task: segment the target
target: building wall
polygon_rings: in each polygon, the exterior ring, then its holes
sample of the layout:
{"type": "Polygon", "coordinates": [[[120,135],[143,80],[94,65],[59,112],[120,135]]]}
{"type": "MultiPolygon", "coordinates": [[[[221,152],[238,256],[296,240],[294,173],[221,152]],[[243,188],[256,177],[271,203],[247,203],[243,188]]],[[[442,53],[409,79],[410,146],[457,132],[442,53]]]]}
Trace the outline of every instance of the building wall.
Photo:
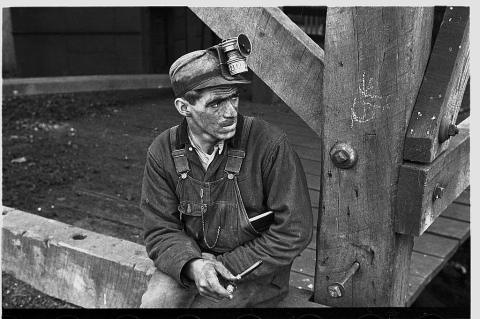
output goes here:
{"type": "Polygon", "coordinates": [[[186,7],[71,7],[63,7],[39,8],[28,7],[24,8],[11,8],[10,29],[4,27],[3,36],[13,39],[7,46],[14,55],[16,63],[15,72],[3,73],[7,77],[12,75],[21,77],[109,74],[167,73],[170,65],[175,59],[189,51],[204,48],[216,43],[220,40],[186,7]]]}
{"type": "Polygon", "coordinates": [[[147,73],[149,69],[148,60],[144,58],[148,51],[148,47],[145,38],[145,30],[148,26],[146,9],[138,8],[11,8],[12,31],[15,47],[18,77],[100,74],[147,73]]]}
{"type": "Polygon", "coordinates": [[[3,77],[14,77],[16,74],[16,67],[15,48],[13,44],[13,40],[11,19],[10,8],[3,8],[2,11],[2,47],[2,69],[3,77]]]}

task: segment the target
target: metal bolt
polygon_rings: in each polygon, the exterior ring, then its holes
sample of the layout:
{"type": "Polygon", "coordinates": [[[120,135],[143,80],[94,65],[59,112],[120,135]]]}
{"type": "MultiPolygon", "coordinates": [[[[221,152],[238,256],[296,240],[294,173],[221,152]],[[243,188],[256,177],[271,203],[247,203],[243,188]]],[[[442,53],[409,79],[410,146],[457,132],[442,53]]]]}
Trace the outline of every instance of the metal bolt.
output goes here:
{"type": "Polygon", "coordinates": [[[340,150],[336,152],[335,152],[333,156],[335,157],[335,161],[339,163],[343,163],[348,160],[348,155],[344,150],[340,150]]]}
{"type": "Polygon", "coordinates": [[[453,136],[457,135],[459,132],[459,130],[456,125],[452,124],[450,124],[448,128],[448,135],[452,137],[453,136]]]}
{"type": "Polygon", "coordinates": [[[453,118],[444,117],[440,124],[439,131],[439,143],[442,143],[449,139],[449,138],[454,136],[458,134],[460,132],[455,124],[450,124],[453,122],[453,118]]]}
{"type": "Polygon", "coordinates": [[[338,298],[343,297],[343,296],[345,292],[345,288],[344,286],[347,281],[357,272],[360,267],[360,266],[359,262],[355,261],[348,270],[342,281],[336,282],[332,284],[327,287],[327,291],[332,298],[338,298]]]}
{"type": "Polygon", "coordinates": [[[338,168],[347,169],[353,167],[356,163],[358,158],[355,150],[349,145],[346,143],[338,142],[330,149],[330,157],[332,161],[338,168]]]}
{"type": "Polygon", "coordinates": [[[433,199],[434,201],[440,198],[442,198],[444,191],[445,187],[440,186],[440,184],[437,184],[434,189],[433,194],[433,199]]]}

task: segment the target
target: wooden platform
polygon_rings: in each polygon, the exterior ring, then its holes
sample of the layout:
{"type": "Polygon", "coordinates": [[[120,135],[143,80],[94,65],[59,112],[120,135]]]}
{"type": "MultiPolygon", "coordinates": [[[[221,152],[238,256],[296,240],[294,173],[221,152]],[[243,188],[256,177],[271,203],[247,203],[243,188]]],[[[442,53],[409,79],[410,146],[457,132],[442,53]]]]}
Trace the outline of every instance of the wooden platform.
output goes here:
{"type": "MultiPolygon", "coordinates": [[[[412,257],[409,280],[408,305],[411,305],[418,295],[440,270],[457,249],[470,236],[470,196],[468,188],[458,199],[454,201],[428,229],[424,235],[415,239],[414,250],[412,257]]],[[[314,232],[318,218],[318,211],[320,179],[320,140],[313,131],[309,129],[303,121],[294,114],[269,112],[266,108],[261,117],[285,130],[289,139],[294,146],[302,161],[307,177],[314,216],[314,232]]],[[[313,239],[308,247],[294,263],[292,271],[290,285],[313,292],[316,254],[316,244],[313,239]]]]}

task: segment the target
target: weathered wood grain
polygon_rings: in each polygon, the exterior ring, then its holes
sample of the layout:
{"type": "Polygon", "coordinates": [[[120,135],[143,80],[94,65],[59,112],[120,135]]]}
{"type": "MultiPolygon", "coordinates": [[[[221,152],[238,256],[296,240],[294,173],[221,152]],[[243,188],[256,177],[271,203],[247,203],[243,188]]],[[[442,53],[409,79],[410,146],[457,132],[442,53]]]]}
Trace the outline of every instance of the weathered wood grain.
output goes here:
{"type": "Polygon", "coordinates": [[[153,264],[146,254],[144,247],[134,243],[103,235],[35,215],[14,210],[8,212],[3,218],[2,235],[2,270],[12,274],[17,278],[29,284],[35,288],[49,295],[83,307],[92,308],[113,308],[138,307],[149,278],[154,269],[153,264]]]}
{"type": "Polygon", "coordinates": [[[457,203],[463,204],[466,205],[470,205],[470,187],[469,187],[454,201],[457,203]]]}
{"type": "Polygon", "coordinates": [[[419,253],[413,252],[411,259],[411,267],[408,285],[407,295],[407,299],[406,303],[408,307],[411,305],[421,292],[441,269],[446,260],[436,257],[419,253]]]}
{"type": "Polygon", "coordinates": [[[445,209],[441,215],[442,216],[461,221],[464,221],[469,222],[470,220],[470,206],[459,204],[455,202],[445,209]]]}
{"type": "Polygon", "coordinates": [[[461,244],[469,237],[470,233],[470,223],[461,221],[454,220],[440,216],[435,221],[428,230],[429,233],[459,240],[461,244]]]}
{"type": "Polygon", "coordinates": [[[445,259],[451,255],[455,250],[458,245],[458,240],[453,239],[435,235],[429,233],[425,233],[421,236],[415,238],[413,251],[420,253],[426,254],[445,259]]]}
{"type": "Polygon", "coordinates": [[[321,209],[318,223],[317,242],[317,260],[314,297],[316,302],[333,306],[405,306],[406,287],[413,237],[394,234],[394,200],[397,189],[398,168],[403,158],[403,142],[410,115],[428,58],[431,37],[433,8],[410,8],[392,7],[386,8],[360,7],[356,8],[329,8],[327,12],[324,82],[323,147],[321,209]],[[331,161],[328,152],[337,141],[346,142],[358,152],[358,163],[351,169],[338,169],[331,161]],[[333,299],[329,296],[325,287],[343,278],[348,268],[356,259],[360,264],[360,269],[347,284],[345,297],[333,299]]]}
{"type": "Polygon", "coordinates": [[[469,45],[469,7],[447,7],[442,24],[436,39],[424,77],[409,124],[406,136],[404,150],[404,160],[426,163],[430,163],[440,154],[448,148],[449,141],[439,140],[439,135],[445,134],[449,124],[455,124],[458,113],[469,76],[470,52],[469,45]]]}
{"type": "Polygon", "coordinates": [[[247,61],[250,68],[262,80],[319,135],[321,135],[320,112],[322,100],[323,61],[324,51],[311,39],[278,8],[261,8],[255,7],[245,8],[190,8],[194,13],[222,39],[236,36],[241,33],[246,34],[252,42],[252,52],[247,61]]]}
{"type": "Polygon", "coordinates": [[[418,236],[422,234],[433,222],[470,184],[470,148],[469,117],[458,126],[460,131],[458,135],[452,137],[449,148],[430,164],[418,164],[406,162],[400,168],[398,187],[398,194],[396,206],[397,215],[396,222],[396,232],[418,236]],[[440,198],[436,198],[435,191],[437,187],[444,188],[440,198]]]}

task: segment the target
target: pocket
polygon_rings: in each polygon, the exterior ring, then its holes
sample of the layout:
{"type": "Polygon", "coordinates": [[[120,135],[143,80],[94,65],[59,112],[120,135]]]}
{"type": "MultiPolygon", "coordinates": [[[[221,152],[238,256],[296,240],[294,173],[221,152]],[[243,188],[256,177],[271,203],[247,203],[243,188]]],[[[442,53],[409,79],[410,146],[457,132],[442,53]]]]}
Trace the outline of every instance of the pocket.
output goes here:
{"type": "Polygon", "coordinates": [[[179,204],[178,209],[180,216],[180,221],[184,224],[184,229],[187,235],[193,238],[198,242],[201,238],[202,228],[202,217],[201,204],[184,201],[179,204]]]}
{"type": "MultiPolygon", "coordinates": [[[[209,217],[212,227],[216,227],[220,226],[220,231],[218,241],[216,246],[213,250],[218,253],[222,253],[230,251],[241,244],[239,241],[238,230],[238,213],[236,209],[236,205],[228,202],[214,202],[209,208],[209,213],[213,213],[209,217]]],[[[213,237],[209,240],[212,241],[213,237]]]]}

